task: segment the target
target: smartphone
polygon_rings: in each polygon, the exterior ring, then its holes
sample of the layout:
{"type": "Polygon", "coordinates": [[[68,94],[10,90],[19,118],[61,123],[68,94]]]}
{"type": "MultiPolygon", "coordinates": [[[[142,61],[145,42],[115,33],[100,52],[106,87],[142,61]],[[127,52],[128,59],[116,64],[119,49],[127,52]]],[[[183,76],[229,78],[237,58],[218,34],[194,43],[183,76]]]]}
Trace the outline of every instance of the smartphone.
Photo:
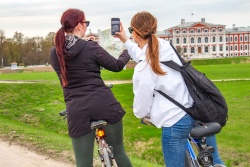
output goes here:
{"type": "Polygon", "coordinates": [[[111,18],[111,34],[114,35],[115,35],[115,32],[120,32],[120,19],[118,18],[111,18]]]}

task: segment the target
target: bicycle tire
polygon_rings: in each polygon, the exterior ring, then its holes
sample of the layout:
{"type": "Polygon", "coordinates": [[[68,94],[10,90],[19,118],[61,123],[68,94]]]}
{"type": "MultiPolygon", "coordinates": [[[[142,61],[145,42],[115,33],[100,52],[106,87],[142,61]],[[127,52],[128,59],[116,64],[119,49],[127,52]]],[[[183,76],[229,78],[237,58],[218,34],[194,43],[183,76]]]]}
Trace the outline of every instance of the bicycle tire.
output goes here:
{"type": "Polygon", "coordinates": [[[108,152],[107,148],[105,146],[102,150],[103,154],[104,162],[106,166],[104,167],[112,167],[111,164],[110,158],[108,152]]]}

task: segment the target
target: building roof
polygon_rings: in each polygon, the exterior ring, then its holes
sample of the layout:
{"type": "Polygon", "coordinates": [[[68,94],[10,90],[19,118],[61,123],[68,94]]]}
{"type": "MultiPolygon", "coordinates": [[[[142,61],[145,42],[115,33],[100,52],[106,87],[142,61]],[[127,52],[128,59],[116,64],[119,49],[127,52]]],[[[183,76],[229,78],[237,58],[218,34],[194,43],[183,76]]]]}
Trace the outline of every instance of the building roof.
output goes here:
{"type": "Polygon", "coordinates": [[[100,36],[96,33],[89,33],[85,35],[86,37],[93,36],[97,37],[100,36]]]}
{"type": "Polygon", "coordinates": [[[186,22],[181,24],[180,24],[170,28],[170,29],[175,28],[187,28],[192,27],[197,25],[209,27],[214,27],[212,26],[219,27],[225,27],[225,25],[219,24],[208,23],[200,22],[186,22]]]}
{"type": "Polygon", "coordinates": [[[250,26],[246,27],[240,27],[226,28],[225,31],[228,32],[250,32],[250,26]]]}
{"type": "Polygon", "coordinates": [[[162,31],[157,31],[156,34],[158,36],[169,36],[173,34],[166,30],[162,31]]]}

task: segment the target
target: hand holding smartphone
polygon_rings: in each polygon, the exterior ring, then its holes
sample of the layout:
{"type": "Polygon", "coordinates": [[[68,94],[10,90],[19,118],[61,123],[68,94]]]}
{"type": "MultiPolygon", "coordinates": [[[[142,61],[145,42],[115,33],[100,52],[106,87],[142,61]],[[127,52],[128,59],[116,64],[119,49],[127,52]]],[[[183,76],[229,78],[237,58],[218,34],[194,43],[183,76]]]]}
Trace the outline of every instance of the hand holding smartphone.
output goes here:
{"type": "Polygon", "coordinates": [[[118,18],[111,18],[111,34],[114,35],[115,35],[116,32],[120,32],[120,19],[118,18]]]}

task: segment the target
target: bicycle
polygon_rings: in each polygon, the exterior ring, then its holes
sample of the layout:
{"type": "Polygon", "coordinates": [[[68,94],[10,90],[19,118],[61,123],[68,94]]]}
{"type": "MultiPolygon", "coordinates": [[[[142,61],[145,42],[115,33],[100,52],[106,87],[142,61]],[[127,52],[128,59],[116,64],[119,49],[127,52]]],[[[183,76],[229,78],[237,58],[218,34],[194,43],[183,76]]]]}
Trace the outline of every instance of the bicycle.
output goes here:
{"type": "MultiPolygon", "coordinates": [[[[99,120],[97,121],[92,121],[91,124],[91,129],[95,129],[96,131],[96,135],[95,139],[97,144],[98,150],[98,154],[101,160],[102,167],[118,167],[117,163],[116,163],[112,149],[112,146],[109,146],[107,142],[105,140],[105,133],[103,129],[104,126],[107,125],[107,121],[103,120],[99,120]]],[[[66,110],[61,111],[63,112],[58,113],[65,118],[67,114],[66,110]]]]}
{"type": "MultiPolygon", "coordinates": [[[[201,167],[199,166],[206,167],[212,167],[213,162],[212,153],[213,151],[214,153],[214,149],[212,146],[208,146],[206,143],[206,137],[212,135],[219,133],[221,129],[222,128],[220,124],[215,122],[205,123],[199,121],[195,121],[195,125],[188,137],[187,144],[186,154],[185,159],[185,167],[201,167]],[[194,150],[193,146],[194,147],[196,148],[194,150]]],[[[149,117],[146,117],[141,120],[141,123],[152,126],[154,126],[151,121],[149,117]]],[[[218,167],[223,167],[223,165],[219,165],[219,164],[215,166],[218,167]]]]}

